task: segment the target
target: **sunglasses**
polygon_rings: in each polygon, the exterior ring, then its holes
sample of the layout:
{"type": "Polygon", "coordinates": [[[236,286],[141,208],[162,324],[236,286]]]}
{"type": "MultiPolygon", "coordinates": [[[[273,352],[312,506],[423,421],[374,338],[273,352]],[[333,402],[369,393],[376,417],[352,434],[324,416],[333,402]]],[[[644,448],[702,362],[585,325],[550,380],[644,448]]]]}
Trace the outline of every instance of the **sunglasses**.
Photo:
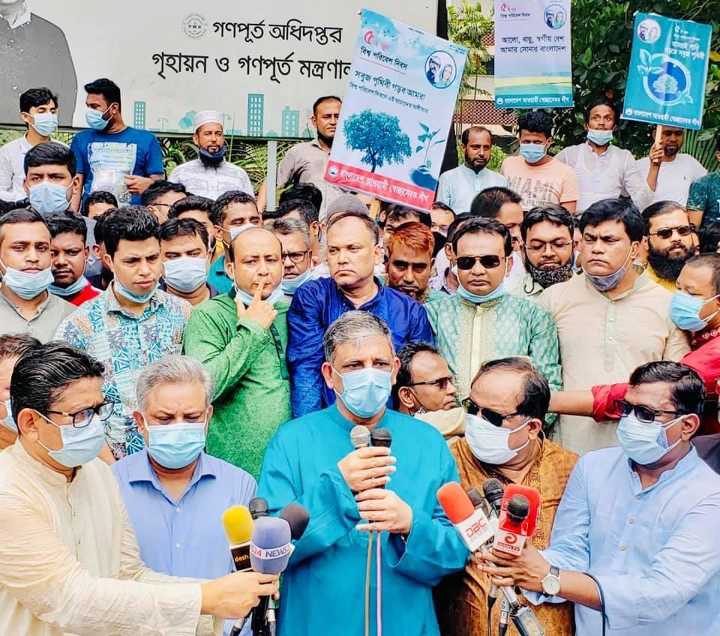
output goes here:
{"type": "Polygon", "coordinates": [[[501,427],[504,421],[509,418],[520,414],[519,412],[515,412],[506,414],[502,414],[492,409],[478,406],[471,398],[467,398],[465,405],[468,414],[481,417],[494,426],[501,427]]]}
{"type": "Polygon", "coordinates": [[[407,386],[434,386],[441,390],[446,390],[448,386],[452,381],[452,377],[447,376],[433,380],[417,382],[412,383],[407,386]]]}
{"type": "Polygon", "coordinates": [[[661,409],[655,409],[645,406],[632,404],[624,400],[615,400],[615,406],[616,410],[621,416],[629,416],[634,412],[635,416],[640,422],[647,423],[652,423],[656,421],[658,416],[664,414],[675,415],[679,416],[685,414],[678,411],[665,410],[661,409]]]}
{"type": "Polygon", "coordinates": [[[649,233],[649,236],[657,236],[664,240],[670,239],[675,231],[680,237],[684,237],[689,235],[695,230],[694,226],[690,225],[681,226],[672,228],[663,228],[653,233],[649,233]]]}
{"type": "Polygon", "coordinates": [[[459,270],[471,270],[478,261],[482,267],[486,269],[493,269],[499,267],[501,263],[500,257],[496,255],[484,255],[482,256],[462,256],[457,258],[456,263],[459,270]]]}

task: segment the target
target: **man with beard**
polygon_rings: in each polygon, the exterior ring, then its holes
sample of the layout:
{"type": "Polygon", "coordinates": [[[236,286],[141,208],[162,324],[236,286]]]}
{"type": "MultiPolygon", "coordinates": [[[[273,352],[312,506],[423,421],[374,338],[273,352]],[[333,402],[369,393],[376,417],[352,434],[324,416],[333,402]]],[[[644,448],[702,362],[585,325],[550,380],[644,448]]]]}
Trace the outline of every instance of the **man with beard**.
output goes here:
{"type": "MultiPolygon", "coordinates": [[[[313,106],[312,124],[317,129],[317,140],[300,143],[290,148],[278,166],[277,177],[277,186],[283,188],[291,183],[297,184],[310,183],[317,187],[322,193],[322,204],[319,210],[320,221],[325,219],[328,204],[344,193],[341,189],[328,183],[323,179],[334,137],[342,102],[337,96],[322,96],[316,100],[313,106]]],[[[266,184],[263,183],[258,192],[258,208],[264,212],[267,200],[266,184]]]]}
{"type": "Polygon", "coordinates": [[[488,188],[508,185],[505,177],[486,168],[491,156],[493,143],[492,136],[489,130],[480,126],[473,126],[462,132],[461,141],[465,159],[464,164],[442,174],[439,181],[437,200],[447,205],[457,213],[469,212],[474,198],[479,193],[488,188]]]}
{"type": "Polygon", "coordinates": [[[569,280],[573,274],[573,240],[574,224],[572,216],[561,206],[551,204],[534,208],[527,213],[520,227],[524,249],[524,256],[526,275],[511,286],[510,293],[535,300],[545,288],[569,280]]]}
{"type": "Polygon", "coordinates": [[[684,140],[684,129],[677,127],[663,125],[659,150],[662,152],[651,152],[651,156],[638,159],[637,164],[640,172],[647,175],[647,184],[653,192],[652,202],[667,201],[674,201],[685,207],[687,202],[689,189],[692,182],[705,176],[708,172],[695,158],[686,153],[680,153],[684,140]],[[650,171],[651,157],[655,170],[650,171]]]}
{"type": "Polygon", "coordinates": [[[243,169],[225,160],[227,145],[225,141],[222,114],[216,111],[208,110],[198,112],[193,119],[194,130],[193,141],[198,148],[198,158],[182,164],[174,169],[169,178],[169,181],[183,184],[189,192],[215,200],[226,191],[237,190],[254,195],[253,187],[247,174],[243,169]]]}
{"type": "Polygon", "coordinates": [[[688,215],[684,208],[672,201],[660,201],[643,210],[643,217],[646,223],[646,232],[648,243],[648,266],[645,274],[651,279],[672,292],[676,291],[676,281],[686,261],[694,255],[695,250],[693,238],[693,229],[689,222],[688,215]]]}

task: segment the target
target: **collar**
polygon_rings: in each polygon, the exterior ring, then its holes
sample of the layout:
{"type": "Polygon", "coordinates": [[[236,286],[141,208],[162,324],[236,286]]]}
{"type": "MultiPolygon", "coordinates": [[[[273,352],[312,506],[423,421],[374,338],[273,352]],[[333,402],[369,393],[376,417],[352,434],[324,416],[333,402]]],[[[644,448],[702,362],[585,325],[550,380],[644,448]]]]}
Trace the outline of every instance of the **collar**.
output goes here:
{"type": "Polygon", "coordinates": [[[313,146],[321,150],[323,153],[330,154],[330,151],[323,148],[320,144],[319,140],[316,138],[309,142],[311,146],[313,146]]]}
{"type": "Polygon", "coordinates": [[[150,313],[154,313],[160,306],[164,305],[165,301],[164,292],[156,288],[155,292],[151,298],[148,304],[145,308],[142,314],[133,314],[121,306],[113,291],[113,286],[111,283],[104,292],[104,305],[106,313],[119,313],[131,319],[141,319],[150,313]]]}
{"type": "MultiPolygon", "coordinates": [[[[47,290],[47,297],[43,302],[38,305],[36,313],[30,320],[32,320],[44,312],[53,297],[53,295],[47,290]]],[[[4,293],[0,292],[0,299],[5,302],[7,306],[13,309],[21,318],[25,319],[19,311],[16,305],[15,305],[6,297],[4,293]]]]}
{"type": "Polygon", "coordinates": [[[695,350],[708,343],[714,340],[720,336],[720,328],[711,329],[707,328],[701,332],[693,333],[691,335],[691,349],[695,350]]]}
{"type": "Polygon", "coordinates": [[[521,283],[522,287],[522,292],[528,296],[534,296],[540,294],[544,289],[532,276],[530,272],[526,272],[523,278],[521,283]]]}
{"type": "MultiPolygon", "coordinates": [[[[336,403],[326,409],[325,411],[333,423],[337,425],[349,433],[356,424],[353,422],[345,418],[339,410],[336,403]]],[[[387,427],[388,421],[388,414],[389,410],[386,406],[384,415],[379,422],[375,425],[374,429],[387,427]]]]}
{"type": "Polygon", "coordinates": [[[381,279],[376,276],[372,276],[378,288],[377,293],[369,300],[359,307],[355,307],[354,305],[339,287],[332,277],[331,279],[333,287],[339,299],[346,304],[354,309],[361,310],[366,307],[369,307],[382,299],[385,293],[385,287],[381,279]]]}
{"type": "Polygon", "coordinates": [[[636,280],[633,286],[621,295],[611,299],[606,292],[602,292],[596,289],[588,279],[586,275],[583,272],[581,275],[584,280],[584,283],[588,289],[610,302],[616,302],[624,299],[636,292],[650,285],[655,285],[656,283],[649,278],[642,275],[637,275],[636,280]]]}
{"type": "MultiPolygon", "coordinates": [[[[128,468],[128,480],[130,484],[139,483],[151,483],[157,490],[161,491],[162,489],[157,475],[153,469],[148,456],[147,448],[144,448],[133,456],[137,455],[136,459],[130,462],[128,468]]],[[[217,474],[214,468],[208,460],[205,452],[201,452],[198,462],[190,482],[187,490],[200,480],[206,477],[213,478],[217,478],[217,474]]]]}
{"type": "Polygon", "coordinates": [[[476,173],[474,170],[469,167],[463,162],[459,167],[465,172],[470,175],[474,178],[477,178],[482,176],[486,173],[487,167],[482,169],[476,173]]]}
{"type": "Polygon", "coordinates": [[[76,481],[82,467],[76,468],[75,475],[72,481],[68,482],[66,476],[53,470],[30,455],[26,450],[19,439],[8,450],[14,457],[18,464],[20,464],[27,477],[34,477],[49,486],[56,488],[65,488],[76,481]]]}
{"type": "Polygon", "coordinates": [[[633,467],[632,461],[626,457],[626,465],[631,478],[633,494],[637,496],[643,494],[651,492],[653,490],[685,476],[697,466],[702,461],[691,443],[687,454],[676,464],[674,468],[664,471],[656,482],[647,488],[643,489],[639,476],[633,467]]]}
{"type": "Polygon", "coordinates": [[[614,144],[609,143],[605,151],[600,153],[596,153],[588,140],[586,140],[585,144],[584,144],[588,151],[594,155],[598,157],[604,157],[609,154],[610,151],[614,144]]]}
{"type": "Polygon", "coordinates": [[[1,18],[6,21],[11,29],[14,29],[24,25],[30,23],[31,19],[31,12],[28,6],[27,2],[23,2],[20,12],[16,15],[12,21],[7,20],[6,18],[1,18]]]}

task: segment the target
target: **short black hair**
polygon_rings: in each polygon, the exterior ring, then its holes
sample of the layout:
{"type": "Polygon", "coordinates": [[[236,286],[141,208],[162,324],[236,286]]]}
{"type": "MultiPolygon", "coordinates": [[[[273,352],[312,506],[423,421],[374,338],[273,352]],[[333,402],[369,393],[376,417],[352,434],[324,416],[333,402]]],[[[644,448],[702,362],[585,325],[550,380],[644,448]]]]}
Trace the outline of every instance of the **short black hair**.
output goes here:
{"type": "Polygon", "coordinates": [[[470,135],[472,132],[479,133],[484,132],[488,134],[492,143],[493,139],[493,135],[489,129],[483,126],[473,125],[463,131],[461,135],[461,141],[462,145],[466,146],[468,144],[470,135]]]}
{"type": "Polygon", "coordinates": [[[448,240],[446,236],[438,232],[432,232],[434,239],[434,244],[432,257],[435,258],[439,252],[443,249],[448,240]]]}
{"type": "Polygon", "coordinates": [[[38,346],[41,344],[39,340],[28,334],[22,333],[16,334],[8,334],[0,335],[0,360],[6,360],[10,358],[19,357],[32,347],[38,346]]]}
{"type": "Polygon", "coordinates": [[[78,235],[82,237],[84,243],[86,242],[87,232],[87,226],[83,218],[71,213],[55,214],[47,218],[47,224],[52,238],[64,233],[69,233],[78,235]]]}
{"type": "Polygon", "coordinates": [[[720,220],[710,220],[710,219],[703,223],[698,233],[699,241],[699,250],[701,254],[709,252],[716,252],[720,244],[720,220]]]}
{"type": "Polygon", "coordinates": [[[674,201],[665,200],[655,202],[647,207],[642,212],[642,217],[645,223],[645,235],[649,234],[650,226],[650,221],[654,218],[677,210],[686,211],[685,207],[674,201]]]}
{"type": "Polygon", "coordinates": [[[403,222],[412,222],[413,220],[408,217],[416,217],[420,223],[429,228],[432,226],[432,221],[429,213],[398,204],[394,204],[387,210],[387,215],[385,220],[385,224],[391,221],[407,220],[403,222]]]}
{"type": "Polygon", "coordinates": [[[500,186],[486,188],[477,194],[474,198],[471,205],[470,213],[475,216],[490,218],[497,218],[501,208],[504,204],[509,203],[520,204],[522,200],[521,196],[509,188],[500,186]]]}
{"type": "Polygon", "coordinates": [[[207,214],[212,221],[213,200],[204,196],[190,195],[173,203],[169,210],[168,217],[170,219],[179,217],[180,214],[190,211],[200,211],[207,214]]]}
{"type": "Polygon", "coordinates": [[[0,238],[2,229],[5,225],[27,223],[41,223],[47,228],[47,224],[44,218],[36,211],[30,208],[17,208],[4,213],[0,218],[0,238]]]}
{"type": "Polygon", "coordinates": [[[154,214],[144,206],[131,205],[109,210],[102,222],[102,232],[104,239],[105,251],[113,258],[121,240],[134,241],[142,241],[153,238],[159,239],[159,224],[154,214]]]}
{"type": "Polygon", "coordinates": [[[538,419],[543,423],[549,407],[550,397],[550,389],[547,379],[525,358],[516,356],[496,359],[485,362],[480,367],[471,384],[475,384],[480,377],[495,370],[511,370],[521,372],[524,376],[525,381],[521,398],[515,410],[519,414],[538,419]]]}
{"type": "Polygon", "coordinates": [[[323,199],[322,191],[314,185],[310,183],[295,183],[293,186],[283,191],[279,197],[279,205],[282,205],[286,200],[301,199],[311,202],[318,211],[321,208],[323,199]]]}
{"type": "Polygon", "coordinates": [[[38,107],[49,103],[50,102],[54,102],[55,106],[59,106],[58,96],[52,92],[48,87],[39,87],[37,88],[32,88],[25,91],[20,95],[19,104],[20,112],[29,113],[30,109],[34,107],[38,107]]]}
{"type": "Polygon", "coordinates": [[[575,224],[573,217],[564,207],[556,204],[545,204],[547,205],[537,206],[531,209],[525,214],[521,227],[521,235],[524,242],[527,236],[528,230],[535,225],[546,221],[559,226],[567,227],[571,241],[573,238],[575,224]]]}
{"type": "Polygon", "coordinates": [[[29,408],[46,415],[60,395],[72,382],[87,378],[102,378],[104,369],[102,364],[85,353],[61,341],[55,341],[29,348],[23,353],[14,367],[11,379],[10,391],[13,418],[17,421],[18,415],[23,409],[29,408]]]}
{"type": "Polygon", "coordinates": [[[583,113],[585,123],[589,123],[590,114],[593,109],[598,106],[607,106],[613,111],[614,123],[618,124],[619,114],[618,108],[614,101],[605,96],[598,96],[589,102],[583,113]]]}
{"type": "Polygon", "coordinates": [[[399,407],[398,393],[401,388],[409,386],[412,381],[412,362],[415,356],[421,352],[425,352],[438,355],[441,355],[436,347],[431,344],[424,342],[413,342],[406,345],[398,351],[397,356],[400,361],[400,366],[392,393],[394,398],[395,408],[399,407]]]}
{"type": "Polygon", "coordinates": [[[459,227],[465,222],[469,220],[474,217],[468,212],[464,212],[456,215],[454,220],[451,223],[448,228],[447,237],[447,243],[453,244],[452,243],[454,235],[459,227]]]}
{"type": "Polygon", "coordinates": [[[645,223],[637,208],[631,201],[622,199],[604,199],[591,204],[582,214],[578,223],[579,231],[584,232],[587,227],[595,227],[607,221],[618,221],[622,223],[628,236],[632,242],[641,241],[645,232],[645,223]]]}
{"type": "Polygon", "coordinates": [[[457,256],[457,249],[459,241],[465,234],[494,234],[500,236],[503,241],[505,257],[509,256],[512,252],[512,243],[510,233],[504,225],[494,219],[479,217],[472,217],[460,226],[454,233],[452,240],[453,251],[457,256]]]}
{"type": "Polygon", "coordinates": [[[453,216],[457,216],[455,212],[450,206],[446,204],[441,201],[434,201],[431,208],[433,210],[442,210],[446,212],[450,212],[453,216]]]}
{"type": "Polygon", "coordinates": [[[293,199],[288,199],[281,201],[273,217],[279,219],[295,211],[298,212],[308,226],[318,221],[319,217],[318,209],[310,200],[297,198],[293,199]]]}
{"type": "Polygon", "coordinates": [[[232,204],[238,203],[243,204],[252,203],[257,209],[257,202],[254,196],[243,191],[237,190],[231,190],[224,193],[217,198],[212,207],[212,223],[221,227],[225,219],[227,208],[232,204]]]}
{"type": "Polygon", "coordinates": [[[102,95],[109,107],[112,103],[117,103],[120,108],[122,106],[121,99],[121,93],[120,89],[115,82],[107,78],[100,78],[84,85],[85,92],[91,94],[102,95]]]}
{"type": "Polygon", "coordinates": [[[720,254],[713,252],[708,252],[689,258],[685,263],[684,267],[709,267],[713,272],[712,281],[715,294],[720,294],[720,254]]]}
{"type": "Polygon", "coordinates": [[[190,236],[198,236],[207,249],[209,245],[209,236],[205,225],[194,219],[171,218],[161,225],[159,237],[161,241],[166,241],[177,237],[190,236]]]}
{"type": "Polygon", "coordinates": [[[702,414],[702,408],[705,397],[704,383],[696,371],[685,365],[671,361],[653,361],[637,367],[632,373],[629,380],[629,386],[636,386],[654,383],[668,383],[671,387],[671,400],[678,414],[702,414]]]}
{"type": "Polygon", "coordinates": [[[45,143],[38,144],[30,149],[25,156],[24,161],[24,171],[26,176],[30,167],[39,167],[47,165],[59,165],[67,167],[72,178],[76,175],[76,160],[73,151],[69,148],[59,143],[50,141],[45,143]]]}
{"type": "Polygon", "coordinates": [[[313,115],[315,115],[320,104],[321,104],[327,101],[336,101],[342,104],[342,100],[338,97],[334,95],[326,95],[318,98],[314,101],[312,109],[313,115]]]}
{"type": "Polygon", "coordinates": [[[165,194],[172,192],[187,194],[184,184],[172,182],[165,180],[156,180],[141,194],[141,205],[146,206],[150,206],[159,198],[165,194]]]}
{"type": "Polygon", "coordinates": [[[99,190],[89,193],[86,197],[82,207],[82,214],[85,216],[89,216],[89,210],[91,205],[98,203],[105,203],[114,207],[118,207],[118,202],[116,197],[113,193],[106,191],[99,190]]]}
{"type": "Polygon", "coordinates": [[[93,234],[96,244],[99,245],[104,244],[105,239],[104,228],[104,224],[109,214],[117,210],[119,208],[110,208],[100,215],[95,218],[95,224],[93,230],[93,234]]]}
{"type": "Polygon", "coordinates": [[[518,119],[518,132],[527,131],[533,133],[539,133],[543,134],[548,138],[552,137],[552,133],[553,121],[551,116],[545,111],[526,111],[518,119]]]}

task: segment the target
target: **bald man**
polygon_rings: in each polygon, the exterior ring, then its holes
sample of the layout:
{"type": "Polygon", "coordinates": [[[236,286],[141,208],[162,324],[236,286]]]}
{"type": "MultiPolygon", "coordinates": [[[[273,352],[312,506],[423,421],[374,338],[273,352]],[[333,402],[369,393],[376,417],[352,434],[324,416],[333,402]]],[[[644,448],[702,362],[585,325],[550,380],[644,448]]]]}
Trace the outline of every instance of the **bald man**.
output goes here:
{"type": "Polygon", "coordinates": [[[290,303],[280,290],[283,272],[280,240],[271,232],[251,225],[236,236],[229,246],[225,263],[226,273],[234,284],[230,292],[212,298],[195,309],[191,315],[184,336],[184,352],[202,362],[212,376],[214,387],[212,399],[214,410],[207,437],[207,452],[246,470],[258,478],[265,448],[278,426],[290,418],[290,390],[285,358],[287,339],[287,311],[290,303]]]}

